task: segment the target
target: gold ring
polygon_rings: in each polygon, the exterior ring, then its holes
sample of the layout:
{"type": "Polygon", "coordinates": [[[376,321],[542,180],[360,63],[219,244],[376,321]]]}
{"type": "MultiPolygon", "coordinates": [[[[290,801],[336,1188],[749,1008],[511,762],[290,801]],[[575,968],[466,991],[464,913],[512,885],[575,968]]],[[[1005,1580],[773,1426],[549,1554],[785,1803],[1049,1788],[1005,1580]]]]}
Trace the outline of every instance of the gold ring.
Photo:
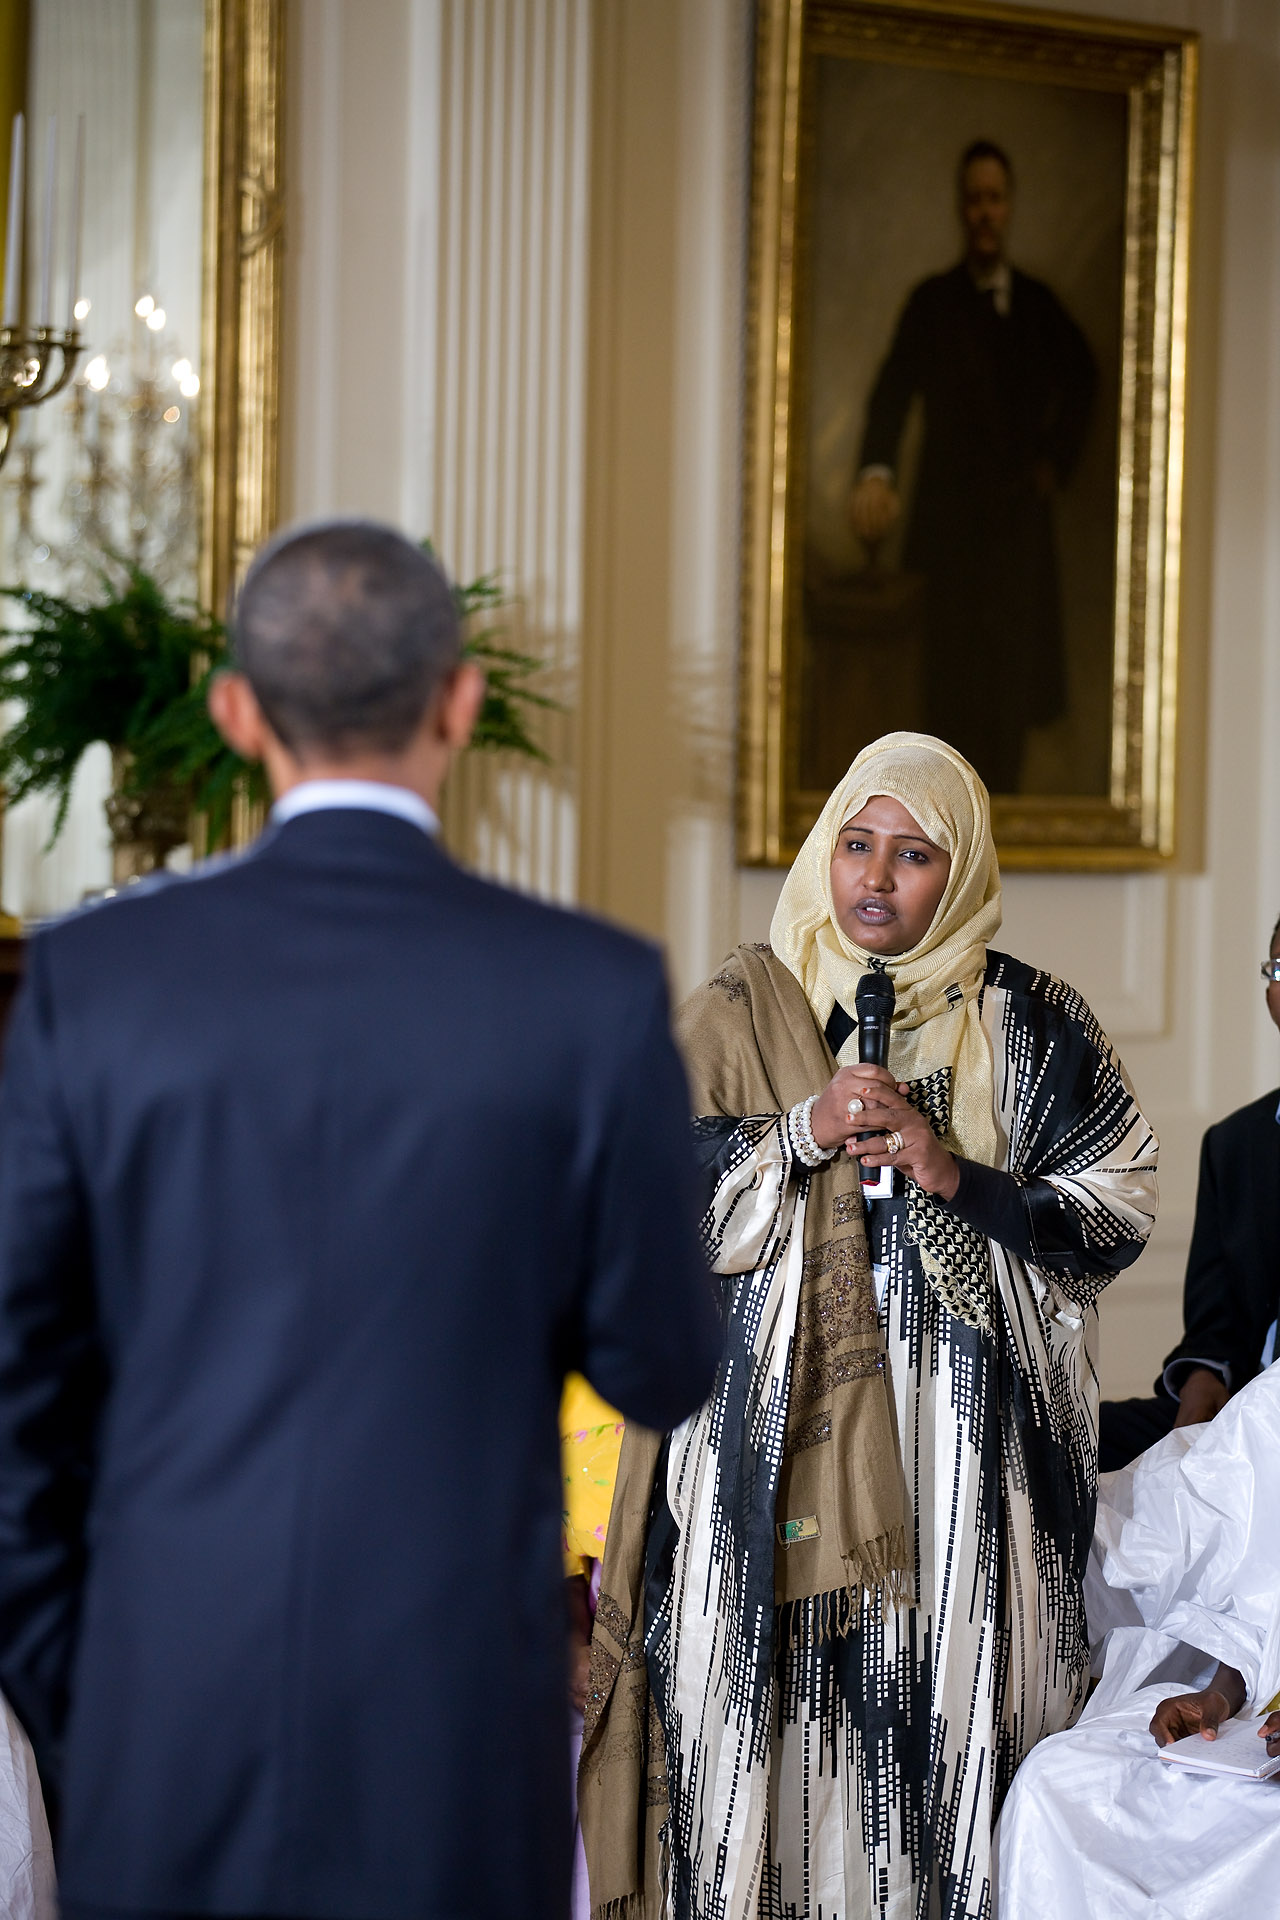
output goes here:
{"type": "Polygon", "coordinates": [[[898,1131],[894,1130],[887,1133],[885,1137],[885,1149],[892,1156],[900,1152],[905,1144],[903,1137],[898,1131]]]}
{"type": "Polygon", "coordinates": [[[864,1111],[865,1103],[859,1097],[854,1097],[848,1102],[847,1109],[848,1118],[852,1120],[860,1113],[864,1111]]]}

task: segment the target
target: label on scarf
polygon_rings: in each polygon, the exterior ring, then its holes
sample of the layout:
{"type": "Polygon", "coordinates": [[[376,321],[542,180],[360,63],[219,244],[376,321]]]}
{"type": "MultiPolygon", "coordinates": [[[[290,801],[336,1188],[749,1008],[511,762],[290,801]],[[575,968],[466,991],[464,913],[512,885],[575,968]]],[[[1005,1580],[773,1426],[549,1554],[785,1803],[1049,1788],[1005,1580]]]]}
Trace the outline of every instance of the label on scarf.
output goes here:
{"type": "Polygon", "coordinates": [[[820,1527],[816,1516],[808,1516],[776,1524],[777,1538],[783,1547],[819,1537],[820,1527]]]}

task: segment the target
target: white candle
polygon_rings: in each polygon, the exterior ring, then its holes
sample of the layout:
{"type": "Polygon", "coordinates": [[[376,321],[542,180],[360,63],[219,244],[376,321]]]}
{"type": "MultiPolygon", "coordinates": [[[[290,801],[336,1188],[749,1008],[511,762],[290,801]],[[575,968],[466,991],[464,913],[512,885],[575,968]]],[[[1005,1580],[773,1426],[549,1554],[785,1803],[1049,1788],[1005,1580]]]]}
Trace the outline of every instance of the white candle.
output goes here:
{"type": "Polygon", "coordinates": [[[40,295],[37,313],[37,325],[48,328],[52,326],[52,295],[56,197],[57,153],[57,120],[55,114],[49,116],[47,132],[41,249],[41,276],[40,295]]]}
{"type": "Polygon", "coordinates": [[[81,113],[77,119],[76,141],[70,219],[70,266],[69,270],[67,331],[75,331],[78,325],[75,308],[79,295],[79,285],[84,176],[85,118],[81,113]]]}
{"type": "Polygon", "coordinates": [[[14,118],[12,132],[6,241],[3,323],[5,327],[14,328],[18,325],[21,279],[24,200],[25,119],[20,111],[14,118]]]}

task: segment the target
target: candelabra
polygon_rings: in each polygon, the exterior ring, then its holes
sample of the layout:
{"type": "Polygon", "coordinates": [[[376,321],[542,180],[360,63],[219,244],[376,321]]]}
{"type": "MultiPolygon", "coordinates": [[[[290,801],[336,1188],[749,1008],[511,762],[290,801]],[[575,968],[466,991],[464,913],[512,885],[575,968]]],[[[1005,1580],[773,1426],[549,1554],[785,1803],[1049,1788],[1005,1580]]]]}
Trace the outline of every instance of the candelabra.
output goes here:
{"type": "Polygon", "coordinates": [[[58,395],[72,377],[80,350],[80,335],[75,327],[63,332],[47,326],[26,331],[13,327],[0,328],[0,468],[4,463],[10,443],[14,412],[35,405],[58,395]]]}
{"type": "Polygon", "coordinates": [[[7,454],[15,411],[42,403],[64,388],[73,374],[81,343],[76,325],[84,184],[84,119],[80,116],[77,128],[69,238],[66,329],[61,331],[52,324],[54,286],[58,156],[56,116],[50,116],[46,152],[40,261],[41,271],[38,313],[45,317],[31,329],[24,327],[22,290],[25,237],[26,125],[24,113],[14,115],[10,152],[4,274],[3,323],[0,327],[0,467],[7,454]]]}
{"type": "MultiPolygon", "coordinates": [[[[0,572],[27,585],[91,600],[116,560],[138,565],[179,598],[195,592],[199,493],[199,438],[195,404],[201,382],[185,357],[171,362],[154,331],[148,329],[130,345],[121,342],[111,354],[98,353],[76,374],[62,398],[48,413],[13,432],[13,455],[0,487],[11,503],[3,513],[4,535],[0,572]]],[[[154,303],[145,298],[138,304],[155,312],[154,303]]]]}

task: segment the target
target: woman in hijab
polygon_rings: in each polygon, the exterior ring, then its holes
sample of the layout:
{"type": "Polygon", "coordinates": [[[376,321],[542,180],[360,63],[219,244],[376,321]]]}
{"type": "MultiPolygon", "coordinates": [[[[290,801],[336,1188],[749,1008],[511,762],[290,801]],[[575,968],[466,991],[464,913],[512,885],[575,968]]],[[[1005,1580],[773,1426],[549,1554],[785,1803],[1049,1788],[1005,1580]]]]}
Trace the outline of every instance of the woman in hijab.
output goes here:
{"type": "Polygon", "coordinates": [[[1069,1723],[1084,1697],[1088,1660],[1082,1593],[1096,1482],[1095,1297],[1138,1254],[1154,1218],[1156,1145],[1112,1049],[1080,996],[1052,977],[988,948],[1000,924],[1000,885],[985,788],[960,755],[932,737],[899,732],[865,749],[829,801],[784,883],[768,946],[742,946],[682,1010],[680,1023],[709,1195],[703,1234],[723,1291],[728,1348],[712,1400],[670,1437],[629,1429],[624,1439],[594,1634],[579,1794],[594,1912],[603,1920],[953,1920],[990,1913],[990,1830],[1017,1763],[1033,1742],[1069,1723]],[[855,989],[870,971],[887,972],[896,996],[886,1069],[858,1063],[855,989]],[[864,1202],[860,1174],[894,1166],[893,1196],[864,1202]]]}

